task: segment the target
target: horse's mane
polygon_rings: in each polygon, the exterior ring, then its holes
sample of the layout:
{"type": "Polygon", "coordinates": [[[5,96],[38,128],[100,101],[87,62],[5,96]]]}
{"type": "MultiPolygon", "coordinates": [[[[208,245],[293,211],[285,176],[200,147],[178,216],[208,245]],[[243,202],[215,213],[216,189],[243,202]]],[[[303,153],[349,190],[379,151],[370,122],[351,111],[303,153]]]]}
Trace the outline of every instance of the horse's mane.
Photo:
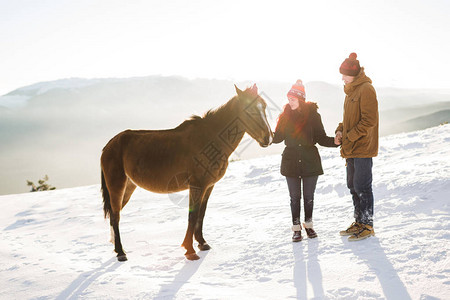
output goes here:
{"type": "Polygon", "coordinates": [[[221,112],[225,110],[233,103],[236,98],[237,100],[237,96],[234,97],[224,104],[217,108],[208,110],[203,116],[196,115],[192,115],[177,127],[176,129],[181,129],[186,127],[190,125],[195,125],[195,124],[208,122],[217,115],[221,112]]]}

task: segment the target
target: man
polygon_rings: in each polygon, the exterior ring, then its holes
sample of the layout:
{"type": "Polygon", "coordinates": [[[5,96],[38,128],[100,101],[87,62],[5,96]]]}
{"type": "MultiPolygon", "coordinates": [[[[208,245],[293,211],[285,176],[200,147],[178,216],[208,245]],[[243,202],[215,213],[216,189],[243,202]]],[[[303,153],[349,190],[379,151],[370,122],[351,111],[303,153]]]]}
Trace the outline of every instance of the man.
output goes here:
{"type": "Polygon", "coordinates": [[[350,236],[348,241],[358,241],[369,237],[375,235],[373,227],[373,213],[374,201],[372,189],[372,158],[378,155],[378,104],[375,90],[371,83],[371,79],[365,75],[364,68],[360,67],[356,53],[351,53],[349,57],[340,66],[340,72],[345,85],[344,90],[346,95],[344,105],[343,122],[339,124],[336,130],[335,142],[341,144],[341,157],[346,158],[347,178],[347,184],[353,199],[355,221],[346,230],[340,231],[340,235],[345,236],[350,236]]]}

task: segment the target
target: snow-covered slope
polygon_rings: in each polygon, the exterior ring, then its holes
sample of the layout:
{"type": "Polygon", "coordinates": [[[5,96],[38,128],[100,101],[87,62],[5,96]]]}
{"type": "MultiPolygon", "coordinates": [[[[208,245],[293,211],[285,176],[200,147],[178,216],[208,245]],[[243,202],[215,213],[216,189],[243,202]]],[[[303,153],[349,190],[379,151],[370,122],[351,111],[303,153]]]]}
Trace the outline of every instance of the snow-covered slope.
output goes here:
{"type": "Polygon", "coordinates": [[[279,173],[280,155],[230,163],[226,176],[215,186],[205,218],[204,235],[213,250],[199,253],[201,260],[187,262],[180,247],[187,225],[187,193],[160,195],[138,189],[123,211],[121,225],[123,244],[130,260],[123,263],[117,262],[110,243],[108,222],[103,219],[101,198],[98,185],[47,192],[0,196],[2,205],[0,223],[0,299],[296,299],[450,299],[450,291],[450,124],[416,132],[381,138],[379,156],[374,160],[375,227],[376,236],[363,241],[350,243],[337,232],[352,223],[352,203],[345,184],[345,161],[339,157],[337,149],[320,149],[326,174],[319,178],[315,200],[314,222],[319,238],[295,243],[291,242],[289,198],[284,178],[279,173]]]}

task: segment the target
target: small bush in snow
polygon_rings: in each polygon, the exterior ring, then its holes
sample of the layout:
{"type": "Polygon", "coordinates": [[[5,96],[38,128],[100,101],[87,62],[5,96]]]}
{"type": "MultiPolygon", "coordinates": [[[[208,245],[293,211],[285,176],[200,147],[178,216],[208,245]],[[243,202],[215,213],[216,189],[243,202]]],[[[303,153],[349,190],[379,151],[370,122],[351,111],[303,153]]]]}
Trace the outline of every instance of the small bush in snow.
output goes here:
{"type": "Polygon", "coordinates": [[[45,175],[44,178],[39,180],[38,183],[40,185],[36,186],[32,181],[27,180],[27,185],[32,187],[30,192],[54,190],[57,188],[53,187],[47,183],[46,183],[48,180],[49,179],[47,175],[45,175]]]}

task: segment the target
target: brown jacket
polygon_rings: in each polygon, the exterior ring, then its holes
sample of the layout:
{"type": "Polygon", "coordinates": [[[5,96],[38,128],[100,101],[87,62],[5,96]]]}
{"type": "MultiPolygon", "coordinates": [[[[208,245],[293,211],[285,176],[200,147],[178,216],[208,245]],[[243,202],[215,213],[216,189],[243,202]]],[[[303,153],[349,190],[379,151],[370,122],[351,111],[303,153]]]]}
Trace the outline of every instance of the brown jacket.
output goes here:
{"type": "Polygon", "coordinates": [[[346,94],[344,105],[343,121],[335,131],[341,131],[343,135],[342,139],[341,156],[345,158],[368,158],[377,156],[378,152],[378,127],[379,123],[378,110],[378,104],[375,90],[371,83],[371,79],[365,75],[363,67],[360,72],[355,78],[353,82],[345,85],[344,90],[346,94]]]}

